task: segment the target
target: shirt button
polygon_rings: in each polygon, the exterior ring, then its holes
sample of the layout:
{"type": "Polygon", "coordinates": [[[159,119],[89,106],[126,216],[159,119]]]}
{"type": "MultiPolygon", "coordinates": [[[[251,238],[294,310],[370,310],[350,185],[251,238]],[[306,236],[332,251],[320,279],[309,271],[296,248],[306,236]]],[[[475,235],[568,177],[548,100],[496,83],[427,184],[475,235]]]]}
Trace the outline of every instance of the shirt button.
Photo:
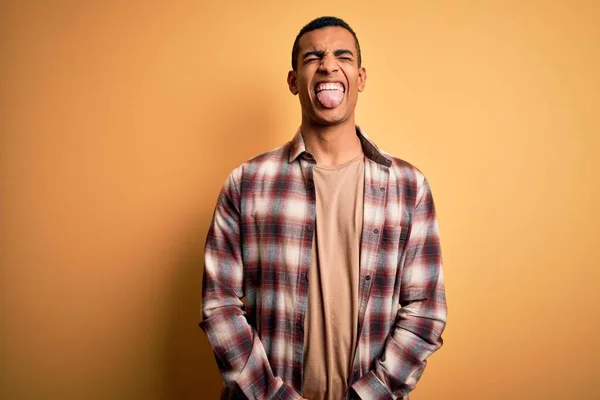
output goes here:
{"type": "Polygon", "coordinates": [[[306,230],[310,232],[312,230],[312,226],[311,225],[307,225],[306,228],[306,230]]]}
{"type": "Polygon", "coordinates": [[[298,321],[296,322],[296,326],[298,329],[302,329],[303,325],[302,321],[298,321]]]}
{"type": "Polygon", "coordinates": [[[385,188],[384,187],[380,187],[380,191],[383,192],[385,191],[385,188]]]}
{"type": "Polygon", "coordinates": [[[374,229],[373,232],[374,234],[378,234],[379,232],[379,230],[378,229],[374,229]]]}
{"type": "Polygon", "coordinates": [[[370,281],[371,279],[370,275],[367,275],[365,278],[366,281],[370,281]]]}

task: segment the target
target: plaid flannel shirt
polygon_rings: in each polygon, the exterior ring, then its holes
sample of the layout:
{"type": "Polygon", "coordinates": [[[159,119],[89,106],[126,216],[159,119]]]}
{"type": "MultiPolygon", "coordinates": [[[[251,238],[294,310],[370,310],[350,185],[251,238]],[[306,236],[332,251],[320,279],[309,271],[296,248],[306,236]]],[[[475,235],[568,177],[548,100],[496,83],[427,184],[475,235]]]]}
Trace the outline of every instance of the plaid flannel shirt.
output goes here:
{"type": "MultiPolygon", "coordinates": [[[[260,155],[239,166],[229,175],[220,194],[206,240],[201,327],[207,335],[224,381],[221,399],[301,399],[304,332],[303,327],[308,295],[308,277],[316,216],[315,197],[312,169],[316,162],[306,148],[299,130],[293,140],[280,148],[260,155]]],[[[446,306],[441,254],[434,204],[427,180],[417,168],[378,149],[357,126],[365,157],[364,211],[360,251],[358,337],[348,396],[379,400],[406,398],[421,376],[429,356],[441,346],[446,319],[446,306]]]]}

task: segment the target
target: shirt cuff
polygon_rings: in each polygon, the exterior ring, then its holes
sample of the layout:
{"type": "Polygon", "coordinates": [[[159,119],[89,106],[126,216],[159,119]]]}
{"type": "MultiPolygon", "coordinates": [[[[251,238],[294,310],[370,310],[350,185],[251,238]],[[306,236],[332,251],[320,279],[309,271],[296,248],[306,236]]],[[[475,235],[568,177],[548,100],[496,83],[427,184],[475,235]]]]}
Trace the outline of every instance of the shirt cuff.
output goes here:
{"type": "Polygon", "coordinates": [[[351,386],[352,388],[361,399],[366,400],[394,400],[395,398],[385,385],[380,381],[372,371],[370,371],[351,386]]]}

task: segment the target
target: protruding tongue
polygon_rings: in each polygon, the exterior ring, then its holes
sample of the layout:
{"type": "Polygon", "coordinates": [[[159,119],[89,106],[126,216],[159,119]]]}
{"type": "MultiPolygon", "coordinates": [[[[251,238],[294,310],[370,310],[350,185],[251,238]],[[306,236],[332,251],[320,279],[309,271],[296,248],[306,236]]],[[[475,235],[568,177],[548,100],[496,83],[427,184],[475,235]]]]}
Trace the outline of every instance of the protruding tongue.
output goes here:
{"type": "Polygon", "coordinates": [[[344,93],[339,90],[323,90],[317,93],[317,97],[322,106],[326,108],[334,108],[340,105],[343,99],[344,93]]]}

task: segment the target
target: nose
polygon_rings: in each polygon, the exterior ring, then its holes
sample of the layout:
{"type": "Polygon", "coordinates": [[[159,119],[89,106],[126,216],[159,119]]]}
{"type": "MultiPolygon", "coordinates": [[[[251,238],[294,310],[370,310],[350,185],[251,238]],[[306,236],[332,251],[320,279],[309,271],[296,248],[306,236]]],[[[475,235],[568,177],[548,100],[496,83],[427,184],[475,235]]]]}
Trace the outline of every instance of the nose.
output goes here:
{"type": "Polygon", "coordinates": [[[329,51],[327,51],[324,55],[319,66],[319,71],[326,74],[330,74],[337,71],[338,69],[338,65],[335,56],[329,51]]]}

